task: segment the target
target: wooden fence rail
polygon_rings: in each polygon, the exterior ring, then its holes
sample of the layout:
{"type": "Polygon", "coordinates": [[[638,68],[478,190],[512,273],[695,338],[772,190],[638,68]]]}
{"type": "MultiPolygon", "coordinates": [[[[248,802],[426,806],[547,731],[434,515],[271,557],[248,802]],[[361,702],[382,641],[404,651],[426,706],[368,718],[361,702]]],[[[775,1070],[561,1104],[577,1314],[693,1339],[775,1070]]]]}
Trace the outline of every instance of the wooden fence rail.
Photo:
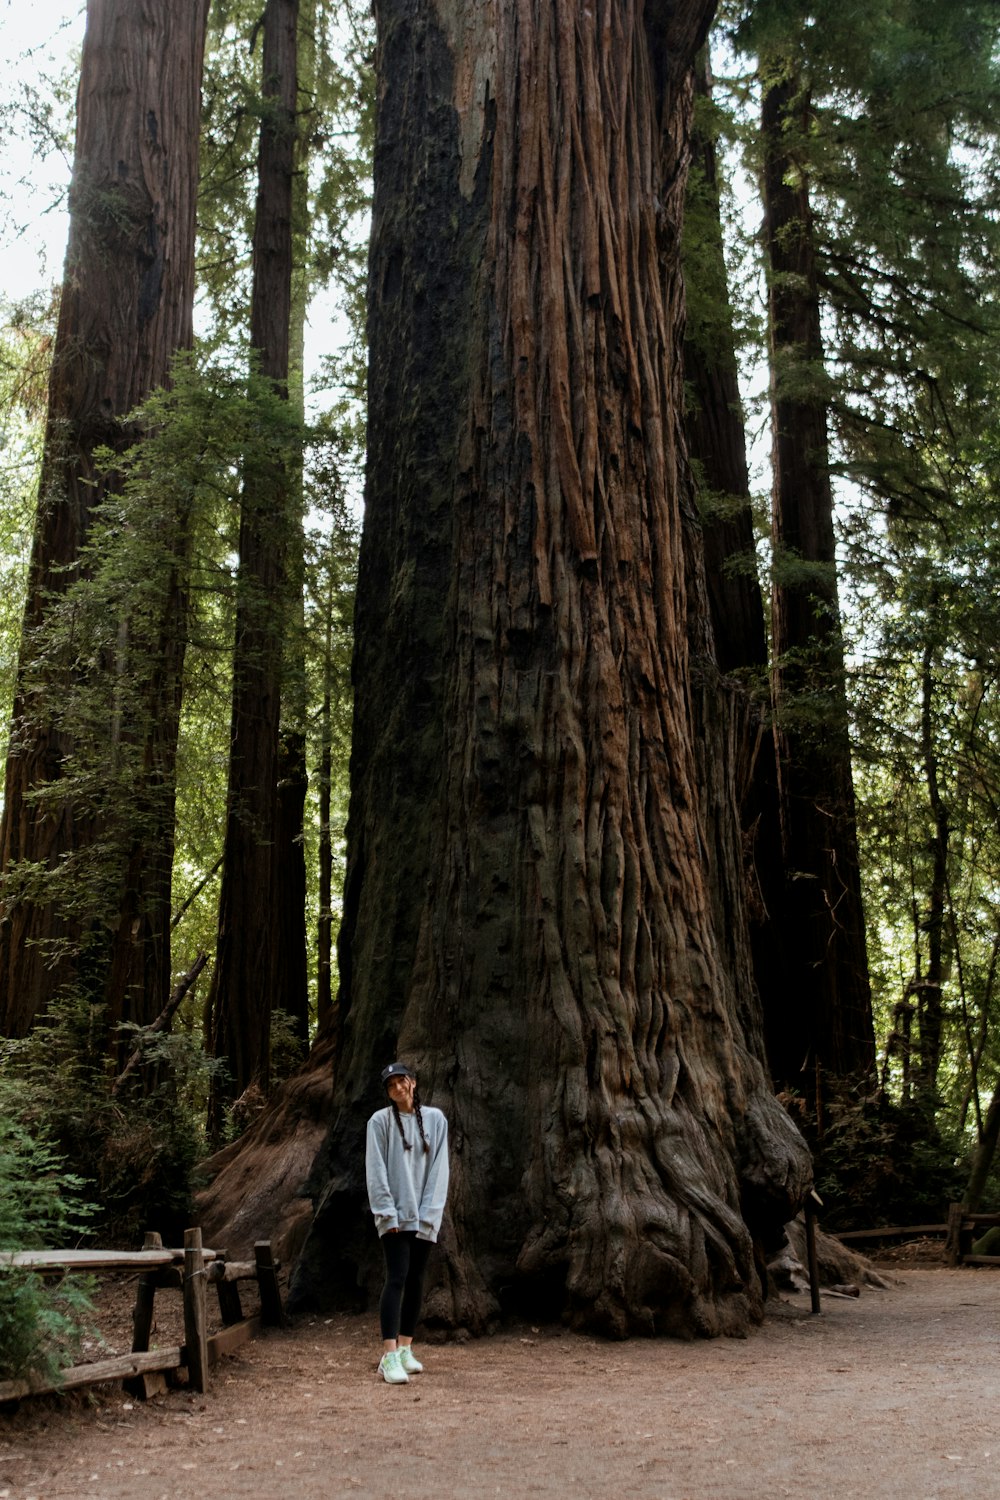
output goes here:
{"type": "Polygon", "coordinates": [[[900,1226],[880,1226],[869,1229],[838,1232],[834,1237],[843,1243],[860,1247],[863,1243],[910,1237],[942,1236],[944,1240],[942,1252],[945,1263],[952,1266],[963,1265],[1000,1265],[1000,1255],[972,1255],[971,1248],[976,1231],[1000,1224],[1000,1213],[967,1213],[961,1204],[949,1205],[947,1223],[900,1226]]]}
{"type": "Polygon", "coordinates": [[[868,1229],[835,1232],[833,1237],[847,1245],[869,1241],[878,1241],[911,1237],[946,1236],[948,1228],[947,1223],[936,1223],[902,1226],[880,1226],[868,1229]]]}
{"type": "Polygon", "coordinates": [[[90,1250],[68,1251],[48,1250],[0,1253],[0,1266],[16,1267],[46,1275],[80,1271],[141,1271],[133,1314],[132,1353],[63,1370],[55,1380],[32,1376],[0,1383],[0,1403],[121,1378],[132,1393],[144,1398],[166,1388],[165,1372],[186,1367],[189,1385],[199,1392],[207,1389],[209,1368],[265,1327],[282,1325],[285,1320],[270,1241],[257,1242],[253,1262],[228,1261],[225,1252],[202,1247],[200,1228],[185,1231],[183,1249],[164,1248],[159,1234],[146,1234],[142,1251],[132,1252],[90,1250]],[[182,1290],[185,1345],[149,1350],[156,1290],[173,1287],[182,1290]],[[256,1280],[260,1299],[260,1313],[244,1318],[238,1285],[239,1281],[256,1280]],[[207,1291],[210,1284],[216,1287],[223,1327],[217,1334],[208,1335],[207,1291]]]}

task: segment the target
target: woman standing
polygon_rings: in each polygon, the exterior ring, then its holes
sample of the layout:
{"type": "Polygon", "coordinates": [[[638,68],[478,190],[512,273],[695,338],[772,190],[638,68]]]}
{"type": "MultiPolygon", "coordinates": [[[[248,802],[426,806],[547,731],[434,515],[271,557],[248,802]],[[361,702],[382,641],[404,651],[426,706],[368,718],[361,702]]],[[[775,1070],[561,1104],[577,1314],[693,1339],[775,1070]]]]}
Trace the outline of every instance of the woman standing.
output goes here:
{"type": "Polygon", "coordinates": [[[379,1080],[387,1092],[389,1104],[371,1117],[367,1127],[366,1170],[369,1200],[385,1259],[386,1277],[380,1303],[380,1317],[384,1351],[378,1369],[387,1383],[403,1383],[424,1368],[412,1353],[412,1338],[420,1310],[424,1275],[431,1244],[436,1242],[446,1201],[449,1173],[446,1118],[438,1108],[420,1106],[415,1074],[404,1064],[396,1061],[384,1069],[379,1080]]]}

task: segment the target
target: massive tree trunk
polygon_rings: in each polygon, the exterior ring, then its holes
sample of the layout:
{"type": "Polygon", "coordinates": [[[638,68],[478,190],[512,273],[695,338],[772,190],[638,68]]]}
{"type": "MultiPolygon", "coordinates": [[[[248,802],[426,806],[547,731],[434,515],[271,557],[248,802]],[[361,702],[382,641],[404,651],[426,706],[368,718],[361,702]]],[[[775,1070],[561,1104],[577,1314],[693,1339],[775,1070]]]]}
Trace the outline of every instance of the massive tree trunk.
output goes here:
{"type": "Polygon", "coordinates": [[[794,76],[766,89],[763,105],[765,239],[769,261],[770,360],[772,373],[774,578],[772,616],[776,721],[784,858],[789,881],[788,938],[793,980],[768,1032],[776,1040],[770,1058],[776,1080],[821,1093],[817,1080],[825,1071],[838,1077],[870,1076],[874,1068],[874,1038],[859,869],[842,644],[838,606],[832,490],[829,473],[822,341],[808,181],[800,150],[808,135],[809,100],[794,76]]]}
{"type": "MultiPolygon", "coordinates": [[[[0,925],[0,1032],[22,1035],[55,995],[80,977],[80,951],[88,947],[89,994],[108,1001],[111,1020],[151,1021],[167,1001],[170,977],[169,927],[176,733],[183,644],[185,527],[182,513],[166,518],[165,569],[157,617],[144,622],[149,658],[129,662],[143,677],[131,690],[148,725],[134,802],[103,814],[59,786],[77,747],[70,732],[54,724],[51,694],[75,691],[74,666],[64,684],[33,660],[56,601],[76,581],[95,510],[114,487],[114,480],[95,470],[94,453],[102,444],[120,451],[138,435],[122,421],[169,373],[171,356],[191,344],[200,87],[207,0],[179,6],[170,0],[150,0],[138,9],[119,0],[90,0],[81,63],[68,247],[49,393],[46,433],[0,841],[6,893],[0,925]],[[17,899],[18,865],[51,869],[106,848],[114,868],[101,871],[101,911],[88,917],[54,899],[17,899]]],[[[115,705],[108,701],[106,730],[110,757],[115,705]]],[[[129,620],[122,621],[123,651],[131,653],[129,620]]]]}
{"type": "MultiPolygon", "coordinates": [[[[287,433],[276,426],[269,442],[245,464],[242,493],[227,824],[220,900],[217,957],[209,1000],[212,1052],[227,1063],[228,1076],[215,1082],[212,1107],[213,1128],[220,1128],[224,1103],[254,1085],[266,1091],[269,1083],[271,1014],[277,963],[275,843],[278,817],[279,733],[284,634],[288,624],[288,555],[294,487],[287,433]]],[[[281,395],[287,396],[293,256],[292,209],[295,150],[297,0],[268,0],[264,16],[263,93],[267,108],[261,130],[253,257],[251,341],[260,374],[281,395]]]]}
{"type": "MultiPolygon", "coordinates": [[[[714,915],[741,880],[713,863],[739,857],[709,827],[736,829],[728,745],[719,729],[711,787],[698,783],[688,639],[707,641],[707,609],[681,431],[683,297],[677,259],[694,57],[711,15],[711,0],[546,5],[379,0],[379,94],[370,290],[369,466],[356,621],[356,697],[334,1121],[314,1174],[318,1214],[295,1276],[293,1302],[355,1294],[378,1257],[363,1191],[363,1133],[379,1068],[397,1052],[416,1066],[423,1094],[451,1119],[453,1175],[442,1262],[426,1315],[444,1326],[482,1330],[509,1304],[609,1331],[742,1332],[759,1311],[761,1293],[746,1222],[787,1219],[809,1176],[806,1150],[772,1096],[740,1017],[754,1013],[746,946],[734,973],[714,915]]],[[[719,674],[696,685],[711,701],[719,674]]]]}
{"type": "MultiPolygon", "coordinates": [[[[739,809],[754,974],[760,995],[768,1054],[783,1055],[784,1012],[789,980],[786,963],[785,886],[775,747],[771,721],[767,642],[762,595],[755,560],[755,540],[734,328],[725,260],[715,139],[709,127],[696,124],[692,137],[692,163],[687,200],[684,267],[689,296],[685,343],[685,427],[689,456],[698,479],[706,580],[715,653],[719,668],[729,674],[736,767],[736,796],[739,809]]],[[[704,100],[712,98],[708,49],[704,48],[696,65],[696,92],[704,100]]]]}

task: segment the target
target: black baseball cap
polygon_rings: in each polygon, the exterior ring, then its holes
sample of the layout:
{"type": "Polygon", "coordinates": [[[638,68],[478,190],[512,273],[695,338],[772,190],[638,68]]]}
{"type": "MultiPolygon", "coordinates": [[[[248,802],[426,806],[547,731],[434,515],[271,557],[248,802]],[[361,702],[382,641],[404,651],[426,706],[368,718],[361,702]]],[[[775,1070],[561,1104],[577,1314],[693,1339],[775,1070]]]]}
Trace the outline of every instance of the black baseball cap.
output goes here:
{"type": "Polygon", "coordinates": [[[384,1069],[380,1076],[380,1084],[384,1087],[387,1085],[391,1078],[401,1076],[415,1079],[415,1074],[404,1064],[400,1062],[393,1062],[384,1069]]]}

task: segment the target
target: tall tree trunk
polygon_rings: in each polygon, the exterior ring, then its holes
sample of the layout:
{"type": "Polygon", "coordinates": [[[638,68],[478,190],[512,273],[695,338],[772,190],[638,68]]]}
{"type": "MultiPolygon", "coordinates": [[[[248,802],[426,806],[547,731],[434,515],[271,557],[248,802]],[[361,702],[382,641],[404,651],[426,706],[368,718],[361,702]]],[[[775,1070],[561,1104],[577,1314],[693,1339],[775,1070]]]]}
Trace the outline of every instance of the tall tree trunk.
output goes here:
{"type": "Polygon", "coordinates": [[[785,867],[790,880],[788,934],[793,981],[777,1005],[770,1029],[772,1068],[778,1081],[799,1086],[826,1072],[838,1077],[869,1076],[874,1069],[874,1039],[859,870],[842,645],[838,607],[832,492],[829,474],[821,331],[807,174],[796,148],[808,135],[809,99],[794,76],[767,87],[763,104],[765,238],[769,263],[770,358],[772,375],[774,576],[772,618],[777,743],[785,867]]]}
{"type": "Polygon", "coordinates": [[[376,1277],[374,1234],[362,1208],[364,1121],[377,1102],[377,1070],[397,1052],[416,1066],[424,1097],[445,1108],[452,1126],[453,1182],[440,1279],[426,1313],[444,1326],[483,1329],[509,1303],[608,1331],[741,1332],[760,1310],[760,1291],[744,1211],[782,1222],[809,1180],[808,1155],[768,1087],[740,1020],[754,1002],[745,951],[738,976],[726,967],[712,911],[741,875],[712,869],[720,844],[706,830],[733,807],[727,743],[714,744],[717,786],[698,785],[688,634],[707,640],[707,608],[681,431],[683,305],[678,255],[694,56],[711,15],[711,0],[547,6],[379,0],[379,94],[370,285],[369,465],[356,620],[356,696],[334,1122],[314,1174],[318,1214],[295,1276],[293,1302],[356,1293],[358,1275],[376,1277]]]}
{"type": "MultiPolygon", "coordinates": [[[[979,1090],[979,1079],[986,1044],[991,1032],[991,1020],[992,1000],[1000,952],[1000,934],[995,932],[981,1001],[978,1034],[976,1040],[969,1052],[969,1076],[963,1095],[958,1120],[958,1134],[964,1133],[970,1106],[975,1095],[975,1110],[977,1125],[977,1136],[981,1142],[983,1131],[979,1090]]],[[[955,939],[957,947],[958,937],[956,930],[955,939]]]]}
{"type": "MultiPolygon", "coordinates": [[[[153,660],[140,663],[143,718],[150,723],[134,805],[114,815],[127,827],[115,847],[106,819],[59,793],[58,784],[76,747],[70,734],[54,727],[45,703],[54,683],[29,682],[34,651],[57,600],[80,576],[80,559],[94,513],[116,482],[94,468],[94,453],[102,444],[120,451],[139,435],[122,420],[168,375],[173,354],[191,345],[200,88],[208,0],[180,7],[169,0],[150,0],[138,9],[119,0],[89,0],[81,63],[68,248],[50,384],[44,452],[0,838],[0,861],[8,890],[0,923],[0,1032],[21,1036],[55,996],[80,976],[80,948],[89,944],[90,994],[109,1003],[110,1019],[149,1023],[167,1003],[170,978],[170,887],[173,841],[174,767],[183,647],[185,516],[171,516],[158,623],[152,626],[153,660]],[[59,901],[12,899],[9,883],[22,861],[53,869],[82,851],[98,851],[111,841],[116,869],[104,872],[119,912],[105,910],[93,922],[67,913],[59,901]]],[[[108,701],[108,736],[113,736],[114,705],[108,701]]]]}
{"type": "MultiPolygon", "coordinates": [[[[280,707],[284,631],[288,623],[287,590],[290,502],[294,486],[289,467],[288,433],[276,429],[270,451],[246,466],[242,493],[227,824],[220,900],[217,957],[209,1000],[213,1054],[227,1063],[228,1077],[215,1085],[211,1110],[212,1126],[218,1131],[226,1098],[239,1097],[252,1083],[266,1092],[269,1085],[269,1035],[277,962],[275,864],[280,707]]],[[[297,0],[268,0],[263,21],[263,91],[266,107],[261,130],[253,256],[251,339],[260,375],[287,398],[292,274],[292,199],[295,147],[297,0]]]]}
{"type": "MultiPolygon", "coordinates": [[[[304,1058],[309,1046],[309,998],[306,920],[307,879],[304,837],[305,810],[308,782],[304,710],[283,720],[279,742],[276,838],[275,906],[273,916],[276,949],[273,1006],[287,1016],[300,1056],[304,1058]]],[[[300,660],[286,663],[286,684],[289,669],[300,681],[304,671],[301,643],[294,648],[300,660]]],[[[301,609],[297,611],[301,628],[301,609]]]]}
{"type": "MultiPolygon", "coordinates": [[[[921,749],[928,804],[933,826],[930,842],[931,868],[926,904],[914,935],[918,952],[924,935],[927,943],[927,961],[925,970],[914,975],[910,988],[916,998],[919,1040],[919,1061],[914,1080],[916,1100],[933,1116],[937,1103],[937,1080],[940,1063],[943,1013],[944,944],[950,834],[948,812],[941,795],[933,722],[934,712],[933,645],[929,640],[924,647],[921,665],[921,749]]],[[[932,616],[937,602],[935,590],[929,603],[932,616]]]]}
{"type": "MultiPolygon", "coordinates": [[[[736,721],[733,726],[743,861],[746,876],[754,975],[761,998],[768,1053],[781,1055],[784,999],[789,987],[783,914],[785,889],[775,747],[771,724],[767,642],[762,595],[755,564],[755,541],[734,329],[725,260],[715,139],[708,129],[695,123],[687,210],[692,232],[685,225],[685,277],[690,293],[685,342],[685,431],[690,457],[699,480],[706,579],[715,652],[719,668],[737,679],[730,689],[736,721]]],[[[707,100],[712,97],[708,47],[696,64],[696,94],[707,100]]]]}
{"type": "MultiPolygon", "coordinates": [[[[690,457],[700,481],[705,567],[717,661],[724,672],[753,667],[763,675],[767,669],[767,645],[762,597],[755,566],[755,542],[734,330],[725,261],[715,135],[696,122],[692,134],[692,159],[687,211],[696,244],[685,252],[684,272],[690,291],[684,348],[688,398],[685,410],[685,427],[690,457]]],[[[695,72],[696,96],[710,101],[712,84],[707,47],[698,57],[695,72]]],[[[691,241],[685,226],[685,243],[691,241]]]]}
{"type": "MultiPolygon", "coordinates": [[[[289,625],[285,641],[277,800],[276,865],[276,952],[274,1006],[288,1016],[304,1057],[309,1045],[309,1008],[306,918],[307,883],[303,819],[308,789],[306,741],[307,692],[306,685],[304,592],[305,544],[303,525],[302,463],[298,463],[294,478],[295,505],[289,509],[288,562],[289,625]]],[[[289,395],[299,421],[305,423],[304,359],[306,322],[310,287],[309,267],[308,132],[297,128],[292,197],[293,253],[289,357],[289,395]]],[[[306,0],[299,10],[297,48],[297,95],[311,100],[315,86],[315,0],[306,0]]]]}
{"type": "Polygon", "coordinates": [[[284,673],[285,687],[279,746],[276,843],[276,976],[273,1005],[288,1016],[301,1048],[303,1057],[308,1049],[310,1023],[306,917],[307,883],[305,836],[305,810],[308,788],[304,638],[305,627],[302,593],[302,537],[301,514],[292,519],[291,626],[288,637],[284,673]]]}
{"type": "Polygon", "coordinates": [[[332,961],[333,957],[333,923],[332,896],[333,854],[331,821],[332,811],[331,789],[333,764],[332,747],[333,645],[334,577],[331,567],[325,599],[324,639],[322,661],[323,680],[320,719],[320,759],[318,779],[319,810],[318,862],[317,977],[316,1019],[318,1033],[323,1034],[331,1028],[333,1019],[332,961]]]}
{"type": "Polygon", "coordinates": [[[978,1143],[964,1198],[966,1212],[975,1213],[979,1208],[1000,1139],[1000,1085],[994,1091],[986,1116],[982,1137],[978,1143]]]}

